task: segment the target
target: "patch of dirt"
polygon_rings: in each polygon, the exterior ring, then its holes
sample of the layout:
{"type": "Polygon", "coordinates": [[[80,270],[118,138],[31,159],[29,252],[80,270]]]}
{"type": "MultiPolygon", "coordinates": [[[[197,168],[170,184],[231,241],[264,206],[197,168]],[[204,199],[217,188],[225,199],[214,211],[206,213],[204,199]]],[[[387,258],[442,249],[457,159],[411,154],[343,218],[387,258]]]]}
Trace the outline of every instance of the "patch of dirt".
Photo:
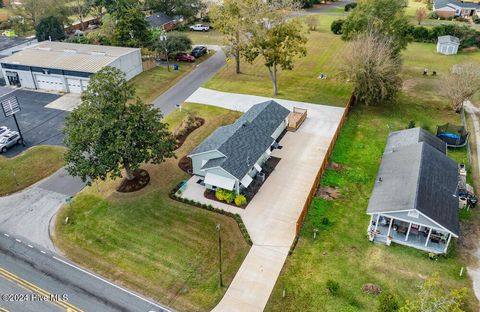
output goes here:
{"type": "Polygon", "coordinates": [[[176,141],[175,150],[179,149],[183,144],[187,138],[190,133],[202,126],[205,122],[204,118],[196,117],[194,122],[189,126],[184,126],[182,123],[182,128],[179,132],[178,130],[175,136],[176,141]]]}
{"type": "Polygon", "coordinates": [[[416,85],[418,81],[415,79],[408,79],[403,81],[402,90],[407,92],[408,91],[412,90],[416,85]]]}
{"type": "Polygon", "coordinates": [[[338,187],[332,188],[334,187],[320,187],[317,191],[316,196],[322,198],[326,200],[334,200],[341,196],[341,193],[339,188],[338,187]]]}
{"type": "Polygon", "coordinates": [[[342,171],[345,167],[344,165],[334,162],[330,162],[328,165],[327,169],[333,170],[339,172],[337,171],[342,171]]]}
{"type": "Polygon", "coordinates": [[[362,285],[362,291],[366,293],[368,293],[374,295],[378,295],[380,294],[382,290],[381,290],[380,286],[373,284],[369,283],[362,285]]]}
{"type": "Polygon", "coordinates": [[[147,171],[142,169],[138,169],[133,173],[134,177],[131,181],[125,178],[117,189],[118,192],[122,193],[126,193],[135,192],[142,189],[147,186],[150,181],[150,177],[147,171]]]}
{"type": "Polygon", "coordinates": [[[192,173],[193,167],[191,159],[185,155],[179,160],[178,164],[179,168],[185,172],[190,174],[192,173]]]}

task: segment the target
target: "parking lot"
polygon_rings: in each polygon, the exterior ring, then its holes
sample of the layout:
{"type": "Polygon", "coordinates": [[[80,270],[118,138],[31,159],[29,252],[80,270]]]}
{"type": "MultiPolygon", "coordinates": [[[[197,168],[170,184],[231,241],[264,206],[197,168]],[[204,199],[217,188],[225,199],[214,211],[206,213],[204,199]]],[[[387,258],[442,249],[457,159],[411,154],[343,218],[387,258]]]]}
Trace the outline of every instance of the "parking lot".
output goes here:
{"type": "MultiPolygon", "coordinates": [[[[8,88],[0,87],[0,101],[12,96],[17,96],[22,111],[16,114],[25,142],[25,148],[21,145],[17,145],[11,148],[5,153],[0,155],[8,157],[16,156],[30,147],[37,145],[62,145],[63,137],[62,130],[66,115],[68,115],[67,111],[60,110],[44,107],[59,98],[62,95],[20,89],[14,90],[8,88]]],[[[6,126],[12,130],[17,131],[13,117],[6,118],[0,108],[0,126],[6,126]]]]}

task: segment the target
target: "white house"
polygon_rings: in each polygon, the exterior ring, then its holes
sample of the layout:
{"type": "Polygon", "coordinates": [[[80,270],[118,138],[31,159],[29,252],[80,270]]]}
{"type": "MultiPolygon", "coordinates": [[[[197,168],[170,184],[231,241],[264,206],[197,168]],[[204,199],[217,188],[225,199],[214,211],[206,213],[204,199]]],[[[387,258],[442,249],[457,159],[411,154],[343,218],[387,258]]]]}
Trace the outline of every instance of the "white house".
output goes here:
{"type": "Polygon", "coordinates": [[[80,93],[87,88],[90,76],[106,66],[116,67],[124,72],[128,81],[143,71],[140,49],[108,46],[78,44],[72,43],[44,41],[38,44],[30,46],[12,55],[0,60],[2,71],[8,86],[20,86],[32,89],[38,89],[76,93],[80,93]]]}
{"type": "Polygon", "coordinates": [[[437,15],[445,18],[452,17],[469,17],[480,14],[480,4],[475,2],[471,2],[454,0],[435,0],[433,6],[433,10],[437,15]]]}
{"type": "Polygon", "coordinates": [[[459,182],[458,164],[446,155],[446,144],[432,134],[420,128],[416,128],[390,133],[366,213],[371,216],[367,232],[370,240],[388,245],[392,242],[412,247],[437,254],[446,253],[452,237],[459,238],[459,222],[458,213],[459,201],[457,193],[459,182]]]}
{"type": "Polygon", "coordinates": [[[446,55],[452,55],[457,54],[459,46],[460,46],[460,42],[459,38],[452,36],[446,35],[448,36],[439,36],[437,42],[437,53],[443,54],[446,55]]]}
{"type": "Polygon", "coordinates": [[[250,185],[256,175],[262,171],[262,165],[270,156],[272,150],[278,146],[276,141],[287,126],[287,118],[290,111],[274,101],[269,101],[255,105],[234,123],[217,129],[210,136],[191,152],[189,156],[192,160],[193,174],[202,178],[206,188],[214,190],[218,188],[234,191],[238,194],[250,185]]]}

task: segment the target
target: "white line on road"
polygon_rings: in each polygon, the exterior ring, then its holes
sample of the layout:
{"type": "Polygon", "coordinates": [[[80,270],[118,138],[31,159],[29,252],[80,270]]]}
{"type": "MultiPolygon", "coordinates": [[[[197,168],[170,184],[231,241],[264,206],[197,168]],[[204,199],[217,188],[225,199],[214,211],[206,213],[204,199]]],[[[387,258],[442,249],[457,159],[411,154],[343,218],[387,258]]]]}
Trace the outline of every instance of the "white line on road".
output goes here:
{"type": "Polygon", "coordinates": [[[54,259],[63,263],[82,272],[102,281],[112,286],[129,294],[156,307],[168,312],[173,312],[175,311],[170,310],[163,306],[157,304],[151,301],[136,294],[125,289],[106,280],[87,271],[68,262],[54,256],[53,257],[54,259]]]}
{"type": "Polygon", "coordinates": [[[19,239],[14,239],[18,242],[21,243],[21,240],[19,239]]]}
{"type": "Polygon", "coordinates": [[[9,235],[5,233],[4,232],[4,236],[9,237],[9,235]]]}
{"type": "Polygon", "coordinates": [[[42,250],[39,251],[43,254],[46,254],[46,252],[42,250]]]}
{"type": "Polygon", "coordinates": [[[29,244],[27,245],[29,248],[33,248],[33,246],[29,244]]]}

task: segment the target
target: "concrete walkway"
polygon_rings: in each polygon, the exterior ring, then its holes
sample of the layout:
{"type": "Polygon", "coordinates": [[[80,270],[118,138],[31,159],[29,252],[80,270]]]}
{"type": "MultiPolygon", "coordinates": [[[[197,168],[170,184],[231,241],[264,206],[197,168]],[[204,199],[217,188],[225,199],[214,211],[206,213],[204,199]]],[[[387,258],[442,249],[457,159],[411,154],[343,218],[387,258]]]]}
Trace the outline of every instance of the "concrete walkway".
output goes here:
{"type": "MultiPolygon", "coordinates": [[[[480,169],[480,123],[478,115],[480,114],[480,109],[476,107],[469,101],[464,101],[464,107],[465,111],[469,114],[472,119],[474,129],[472,134],[475,136],[476,146],[477,162],[476,166],[480,169]]],[[[480,300],[480,268],[478,265],[468,267],[468,273],[471,279],[472,279],[474,292],[478,300],[480,300]]],[[[473,254],[480,263],[480,246],[477,246],[477,250],[473,254]]]]}
{"type": "Polygon", "coordinates": [[[66,198],[75,194],[85,186],[80,179],[71,177],[63,167],[51,176],[22,191],[6,197],[0,197],[0,229],[1,231],[29,241],[44,249],[54,252],[55,249],[50,237],[51,222],[54,216],[57,212],[65,203],[66,198]]]}
{"type": "MultiPolygon", "coordinates": [[[[220,312],[250,311],[248,312],[262,311],[265,307],[296,235],[296,223],[302,211],[305,202],[344,112],[343,108],[275,99],[278,103],[291,110],[294,106],[308,109],[308,118],[297,132],[287,132],[281,141],[282,149],[273,151],[272,156],[281,158],[280,162],[254,198],[240,214],[253,241],[253,245],[222,300],[213,311],[220,312]]],[[[221,92],[201,88],[186,101],[217,106],[245,112],[253,105],[270,99],[270,98],[221,92]]]]}

